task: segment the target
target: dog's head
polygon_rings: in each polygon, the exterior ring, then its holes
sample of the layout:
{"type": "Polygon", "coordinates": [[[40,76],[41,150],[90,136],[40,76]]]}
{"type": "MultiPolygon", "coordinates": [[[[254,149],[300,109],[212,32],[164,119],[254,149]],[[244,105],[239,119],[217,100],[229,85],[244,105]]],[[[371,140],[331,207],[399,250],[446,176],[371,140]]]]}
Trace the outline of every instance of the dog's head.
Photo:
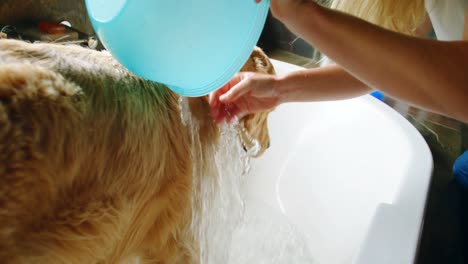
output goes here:
{"type": "MultiPolygon", "coordinates": [[[[246,115],[240,118],[238,127],[243,145],[244,149],[252,156],[260,156],[268,148],[270,143],[268,129],[267,119],[269,112],[268,111],[246,115]]],[[[202,141],[208,141],[217,138],[215,135],[218,131],[211,118],[207,118],[210,111],[210,107],[207,101],[209,97],[193,98],[189,99],[191,113],[195,116],[202,132],[200,135],[202,141]]],[[[241,69],[241,72],[255,72],[267,74],[275,74],[274,68],[267,56],[260,48],[256,47],[251,54],[247,61],[241,69]]]]}
{"type": "MultiPolygon", "coordinates": [[[[254,156],[259,156],[269,147],[270,143],[267,118],[268,118],[269,111],[251,114],[245,116],[240,119],[240,124],[241,128],[245,128],[241,132],[242,141],[245,149],[250,150],[257,148],[256,150],[249,153],[254,156]]],[[[256,72],[268,74],[275,74],[274,68],[267,56],[260,48],[256,47],[247,61],[242,68],[240,72],[256,72]]]]}

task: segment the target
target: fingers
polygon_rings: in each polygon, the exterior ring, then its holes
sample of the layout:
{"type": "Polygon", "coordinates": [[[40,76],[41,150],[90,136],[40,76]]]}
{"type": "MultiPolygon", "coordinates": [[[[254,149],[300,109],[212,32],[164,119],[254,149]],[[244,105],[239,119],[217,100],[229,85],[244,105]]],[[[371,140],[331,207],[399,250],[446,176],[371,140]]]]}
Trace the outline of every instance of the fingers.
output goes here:
{"type": "Polygon", "coordinates": [[[219,124],[220,123],[224,120],[226,120],[226,122],[230,123],[234,118],[242,113],[241,109],[236,105],[234,104],[224,104],[218,108],[218,112],[216,116],[214,116],[214,118],[215,122],[219,124]]]}
{"type": "Polygon", "coordinates": [[[249,78],[248,77],[250,76],[243,75],[239,75],[240,81],[239,81],[229,89],[229,90],[219,97],[219,101],[223,103],[229,103],[233,102],[237,100],[241,97],[249,93],[252,89],[252,84],[249,78]]]}
{"type": "MultiPolygon", "coordinates": [[[[209,104],[212,109],[211,113],[215,121],[219,123],[225,120],[229,123],[235,117],[242,114],[249,113],[250,106],[255,99],[249,97],[253,90],[256,79],[263,80],[261,77],[251,73],[243,72],[236,75],[225,85],[216,91],[210,94],[209,99],[209,104]]],[[[261,95],[267,92],[260,92],[261,95]]]]}
{"type": "Polygon", "coordinates": [[[208,102],[212,110],[212,114],[214,118],[218,115],[220,102],[219,101],[219,96],[218,91],[217,91],[210,93],[208,98],[208,102]]]}
{"type": "Polygon", "coordinates": [[[219,106],[219,96],[223,94],[227,89],[225,87],[229,85],[227,83],[226,85],[213,92],[209,94],[209,97],[208,102],[211,107],[214,108],[218,106],[219,106]]]}
{"type": "Polygon", "coordinates": [[[243,74],[239,73],[232,78],[229,82],[219,89],[209,95],[209,104],[212,109],[211,113],[216,122],[220,122],[229,115],[232,107],[231,104],[223,103],[225,102],[220,102],[220,98],[226,93],[235,87],[240,82],[244,79],[243,74]]]}
{"type": "Polygon", "coordinates": [[[220,103],[218,98],[228,91],[243,79],[242,78],[240,75],[241,74],[237,74],[227,83],[223,86],[217,90],[213,92],[209,95],[209,103],[211,107],[215,107],[219,106],[220,103]]]}

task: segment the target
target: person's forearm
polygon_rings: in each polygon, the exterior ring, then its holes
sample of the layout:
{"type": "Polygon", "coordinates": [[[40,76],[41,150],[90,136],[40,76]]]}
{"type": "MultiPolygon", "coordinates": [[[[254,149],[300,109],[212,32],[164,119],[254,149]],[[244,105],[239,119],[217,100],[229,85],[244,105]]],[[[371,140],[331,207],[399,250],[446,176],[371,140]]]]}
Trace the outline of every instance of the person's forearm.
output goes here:
{"type": "Polygon", "coordinates": [[[280,97],[280,103],[291,102],[304,102],[328,100],[337,100],[346,99],[362,95],[370,92],[372,90],[345,71],[340,67],[336,65],[332,65],[323,67],[294,72],[277,78],[276,88],[280,97]]]}
{"type": "Polygon", "coordinates": [[[280,17],[289,29],[299,35],[346,69],[351,74],[369,86],[377,88],[390,95],[419,106],[456,117],[464,121],[468,121],[468,109],[466,105],[468,98],[468,42],[440,42],[415,38],[385,30],[353,17],[321,7],[312,1],[302,1],[300,8],[296,8],[294,16],[286,13],[280,17]]]}

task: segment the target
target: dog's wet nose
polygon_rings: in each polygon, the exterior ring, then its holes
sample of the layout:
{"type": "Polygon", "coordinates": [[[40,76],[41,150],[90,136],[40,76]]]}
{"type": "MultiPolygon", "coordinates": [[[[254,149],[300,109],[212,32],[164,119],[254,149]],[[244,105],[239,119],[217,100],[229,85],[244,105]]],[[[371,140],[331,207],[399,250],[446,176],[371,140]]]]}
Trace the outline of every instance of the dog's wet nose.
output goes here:
{"type": "Polygon", "coordinates": [[[270,141],[268,141],[266,148],[267,150],[270,146],[270,141]]]}

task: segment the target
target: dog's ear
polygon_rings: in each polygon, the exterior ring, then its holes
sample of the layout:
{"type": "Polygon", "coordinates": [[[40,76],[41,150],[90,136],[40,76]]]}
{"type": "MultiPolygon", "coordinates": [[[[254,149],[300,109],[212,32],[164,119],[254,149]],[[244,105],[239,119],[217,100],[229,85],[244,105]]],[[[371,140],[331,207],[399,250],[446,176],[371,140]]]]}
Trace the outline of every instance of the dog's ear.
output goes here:
{"type": "MultiPolygon", "coordinates": [[[[269,110],[264,112],[247,115],[241,118],[240,123],[245,128],[246,132],[241,134],[244,146],[247,149],[251,149],[254,145],[256,143],[251,140],[254,139],[258,141],[260,149],[254,156],[259,156],[269,147],[270,143],[267,118],[268,118],[269,110]]],[[[242,71],[246,71],[262,73],[267,74],[276,74],[273,66],[267,55],[259,48],[255,47],[249,59],[245,64],[241,70],[242,71]]]]}
{"type": "Polygon", "coordinates": [[[275,71],[273,66],[268,57],[259,47],[255,47],[249,58],[249,59],[245,64],[241,70],[241,71],[246,72],[256,72],[268,74],[275,74],[275,71]]]}
{"type": "Polygon", "coordinates": [[[241,134],[242,143],[246,151],[250,152],[252,156],[256,157],[262,155],[266,149],[268,149],[270,145],[270,140],[268,128],[268,120],[267,122],[269,112],[262,112],[255,114],[247,115],[240,120],[241,125],[246,129],[241,134]],[[255,151],[251,152],[252,149],[255,149],[255,151]],[[258,143],[258,145],[255,144],[258,143]]]}

